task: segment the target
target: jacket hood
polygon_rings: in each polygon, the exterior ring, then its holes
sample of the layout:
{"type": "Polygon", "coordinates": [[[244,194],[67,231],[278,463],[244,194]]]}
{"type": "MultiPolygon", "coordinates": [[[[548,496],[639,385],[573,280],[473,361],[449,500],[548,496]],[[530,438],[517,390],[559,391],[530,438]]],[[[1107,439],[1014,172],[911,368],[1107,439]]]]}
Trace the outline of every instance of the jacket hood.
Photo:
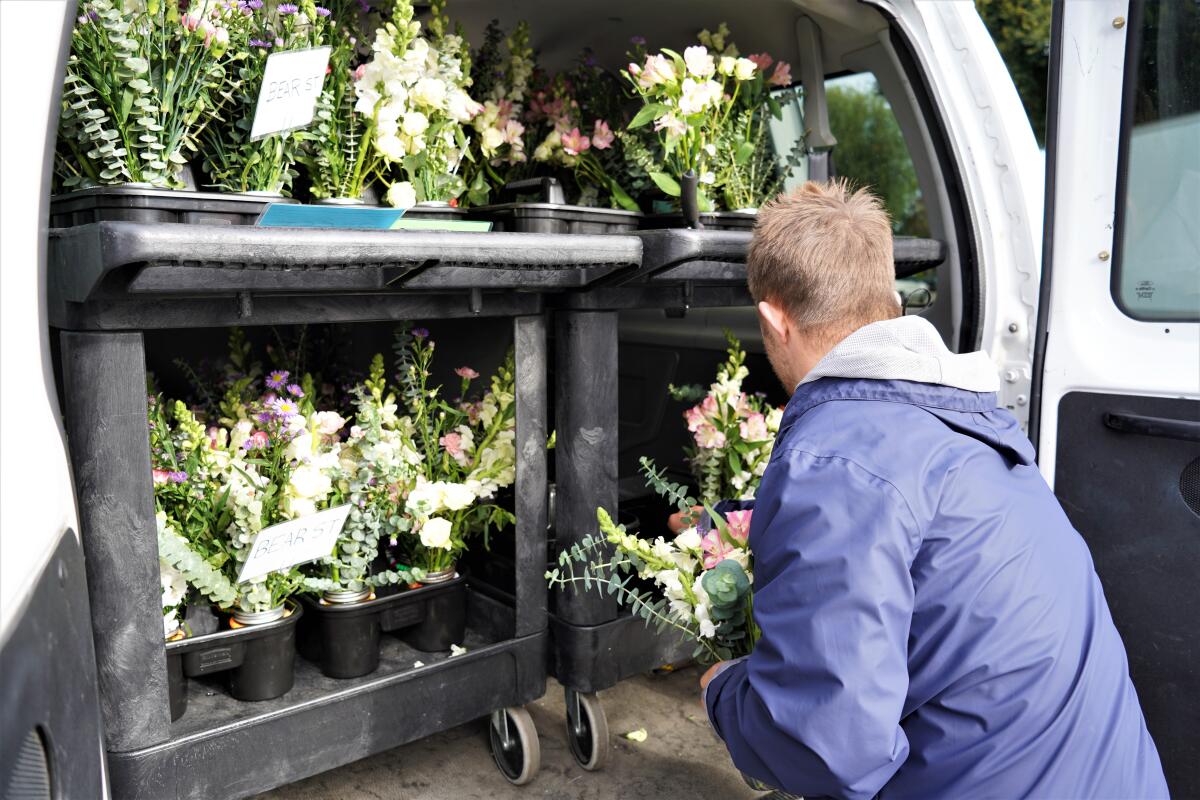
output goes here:
{"type": "Polygon", "coordinates": [[[973,392],[996,392],[999,386],[996,368],[985,351],[955,354],[947,348],[933,325],[922,317],[913,315],[869,324],[852,333],[832,349],[799,384],[803,385],[825,377],[908,381],[946,386],[973,392]]]}

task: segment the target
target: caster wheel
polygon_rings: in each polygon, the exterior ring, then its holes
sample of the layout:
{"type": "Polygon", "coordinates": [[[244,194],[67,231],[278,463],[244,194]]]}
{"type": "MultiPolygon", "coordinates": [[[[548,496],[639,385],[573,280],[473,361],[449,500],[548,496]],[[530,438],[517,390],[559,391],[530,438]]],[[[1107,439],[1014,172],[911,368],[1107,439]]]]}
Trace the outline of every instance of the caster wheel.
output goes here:
{"type": "Polygon", "coordinates": [[[608,757],[610,746],[608,726],[605,713],[595,694],[576,692],[570,689],[565,689],[567,714],[566,725],[567,738],[572,755],[580,766],[586,771],[596,771],[603,767],[608,757]]]}
{"type": "Polygon", "coordinates": [[[533,780],[540,768],[540,743],[534,722],[527,711],[520,707],[511,707],[493,712],[489,729],[492,754],[497,767],[508,781],[515,785],[524,785],[533,780]]]}

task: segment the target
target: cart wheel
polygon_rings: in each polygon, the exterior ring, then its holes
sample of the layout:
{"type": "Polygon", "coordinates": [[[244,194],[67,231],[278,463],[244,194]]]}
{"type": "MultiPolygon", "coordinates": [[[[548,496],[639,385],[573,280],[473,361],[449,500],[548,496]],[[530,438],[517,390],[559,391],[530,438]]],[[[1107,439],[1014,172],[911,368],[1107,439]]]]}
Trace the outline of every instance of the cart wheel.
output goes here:
{"type": "Polygon", "coordinates": [[[567,738],[571,752],[577,762],[584,770],[593,771],[601,769],[607,761],[610,747],[609,731],[605,713],[596,695],[592,693],[580,693],[568,688],[565,690],[567,714],[566,725],[567,738]]]}
{"type": "Polygon", "coordinates": [[[490,744],[495,763],[506,779],[514,785],[524,785],[533,780],[540,768],[540,742],[534,722],[527,711],[520,707],[510,707],[493,712],[490,727],[490,744]]]}

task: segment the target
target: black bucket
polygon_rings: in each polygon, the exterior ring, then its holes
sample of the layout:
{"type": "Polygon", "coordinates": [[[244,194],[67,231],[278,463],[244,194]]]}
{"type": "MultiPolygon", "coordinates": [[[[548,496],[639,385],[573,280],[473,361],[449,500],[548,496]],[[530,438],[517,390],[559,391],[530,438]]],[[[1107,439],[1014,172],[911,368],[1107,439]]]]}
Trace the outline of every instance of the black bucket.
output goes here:
{"type": "Polygon", "coordinates": [[[231,628],[193,636],[166,643],[169,700],[172,721],[182,717],[187,709],[188,679],[219,673],[228,673],[230,693],[235,699],[247,701],[268,700],[281,696],[291,689],[294,681],[295,632],[304,612],[299,604],[289,601],[290,614],[278,620],[261,625],[231,628]]]}
{"type": "Polygon", "coordinates": [[[325,676],[335,678],[353,678],[369,674],[378,668],[382,610],[379,599],[344,605],[323,603],[305,596],[306,616],[299,633],[299,651],[304,658],[318,665],[325,676]]]}
{"type": "Polygon", "coordinates": [[[413,648],[425,652],[445,652],[453,644],[461,644],[465,636],[466,626],[466,609],[467,597],[465,580],[459,577],[443,586],[436,585],[429,588],[442,590],[430,595],[424,602],[424,617],[421,622],[407,629],[402,635],[402,639],[413,648]]]}

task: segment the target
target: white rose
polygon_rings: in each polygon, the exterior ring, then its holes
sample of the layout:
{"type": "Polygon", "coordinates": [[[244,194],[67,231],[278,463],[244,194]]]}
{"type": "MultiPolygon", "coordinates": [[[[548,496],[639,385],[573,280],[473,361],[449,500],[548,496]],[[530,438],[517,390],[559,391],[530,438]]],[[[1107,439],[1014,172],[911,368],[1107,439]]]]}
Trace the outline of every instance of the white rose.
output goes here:
{"type": "Polygon", "coordinates": [[[403,142],[395,135],[382,135],[375,139],[375,147],[384,157],[390,161],[399,161],[403,159],[407,153],[403,142]]]}
{"type": "Polygon", "coordinates": [[[464,509],[471,505],[476,499],[475,493],[468,487],[462,484],[452,483],[443,483],[442,488],[442,502],[445,508],[452,511],[464,509]]]}
{"type": "Polygon", "coordinates": [[[312,499],[293,497],[288,499],[288,508],[293,518],[300,518],[309,516],[317,512],[316,505],[312,499]]]}
{"type": "Polygon", "coordinates": [[[406,508],[411,512],[421,514],[432,514],[442,509],[442,493],[439,484],[422,481],[417,484],[410,492],[406,501],[406,508]]]}
{"type": "Polygon", "coordinates": [[[415,206],[417,201],[415,189],[410,181],[402,181],[394,184],[390,187],[386,195],[386,199],[389,204],[396,208],[406,209],[415,206]]]}
{"type": "Polygon", "coordinates": [[[697,78],[704,79],[711,77],[716,71],[714,60],[705,47],[699,45],[686,48],[683,55],[688,72],[697,78]]]}
{"type": "Polygon", "coordinates": [[[317,432],[322,435],[331,436],[337,434],[345,425],[347,420],[337,413],[329,411],[322,411],[313,415],[313,422],[317,432]]]}
{"type": "Polygon", "coordinates": [[[420,541],[426,548],[439,548],[449,550],[453,548],[451,539],[452,525],[449,520],[443,518],[435,517],[426,521],[422,526],[420,532],[420,541]]]}
{"type": "Polygon", "coordinates": [[[719,61],[718,66],[718,72],[726,77],[734,74],[737,66],[737,59],[729,56],[722,56],[719,61]]]}
{"type": "Polygon", "coordinates": [[[754,75],[757,66],[754,62],[747,58],[738,58],[735,65],[734,74],[737,79],[743,81],[751,79],[754,75]]]}

